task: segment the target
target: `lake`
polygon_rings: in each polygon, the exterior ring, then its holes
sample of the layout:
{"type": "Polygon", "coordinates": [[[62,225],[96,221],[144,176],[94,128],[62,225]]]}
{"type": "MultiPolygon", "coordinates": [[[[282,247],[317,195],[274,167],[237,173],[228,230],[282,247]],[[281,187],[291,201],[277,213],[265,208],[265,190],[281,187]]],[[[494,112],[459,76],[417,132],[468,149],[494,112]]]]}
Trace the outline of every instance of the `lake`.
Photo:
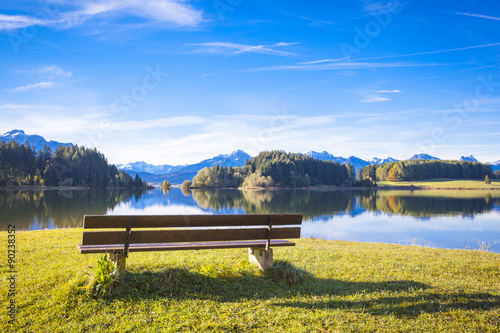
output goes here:
{"type": "Polygon", "coordinates": [[[83,215],[100,214],[114,215],[155,214],[204,214],[303,213],[304,217],[302,236],[336,240],[391,243],[426,246],[440,248],[476,249],[481,245],[488,247],[490,251],[500,253],[500,191],[394,191],[390,190],[364,191],[306,189],[265,191],[249,190],[201,190],[183,191],[177,187],[167,191],[156,188],[148,191],[114,190],[60,190],[26,191],[12,190],[0,191],[0,230],[6,230],[9,224],[16,224],[17,230],[33,230],[81,227],[83,215]]]}

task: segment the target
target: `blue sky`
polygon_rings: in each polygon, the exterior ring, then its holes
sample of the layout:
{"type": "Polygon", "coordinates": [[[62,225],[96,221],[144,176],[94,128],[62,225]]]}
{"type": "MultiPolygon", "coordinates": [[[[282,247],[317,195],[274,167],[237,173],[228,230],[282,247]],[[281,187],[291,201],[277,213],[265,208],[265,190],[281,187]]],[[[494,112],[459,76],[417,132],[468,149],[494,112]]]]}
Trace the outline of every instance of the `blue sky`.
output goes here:
{"type": "Polygon", "coordinates": [[[359,0],[323,2],[223,0],[208,1],[142,0],[103,1],[97,0],[41,0],[3,2],[0,11],[0,133],[22,128],[29,134],[39,134],[49,139],[98,148],[112,164],[141,160],[155,164],[185,164],[240,149],[254,155],[263,150],[280,149],[293,152],[326,151],[338,156],[407,158],[416,153],[426,153],[443,158],[455,158],[472,154],[482,162],[500,160],[500,7],[496,1],[379,1],[359,0]]]}

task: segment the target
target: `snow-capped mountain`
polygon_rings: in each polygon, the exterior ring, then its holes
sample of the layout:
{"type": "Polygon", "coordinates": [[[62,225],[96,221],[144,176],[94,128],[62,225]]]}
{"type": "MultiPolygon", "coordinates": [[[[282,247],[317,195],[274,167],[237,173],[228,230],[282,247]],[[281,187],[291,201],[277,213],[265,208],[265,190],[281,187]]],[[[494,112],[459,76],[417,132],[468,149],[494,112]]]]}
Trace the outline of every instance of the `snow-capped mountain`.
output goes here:
{"type": "Polygon", "coordinates": [[[28,135],[22,130],[12,130],[0,136],[0,141],[9,142],[14,141],[20,144],[24,144],[27,142],[34,147],[35,151],[38,151],[42,149],[46,143],[53,153],[59,146],[73,146],[73,143],[63,143],[52,140],[48,141],[41,136],[37,135],[28,135]]]}
{"type": "Polygon", "coordinates": [[[317,159],[326,161],[330,160],[342,164],[351,164],[354,168],[356,173],[358,169],[359,169],[371,164],[383,164],[392,162],[399,161],[390,157],[383,159],[375,157],[370,161],[364,160],[355,156],[351,156],[347,158],[341,157],[337,157],[325,151],[321,152],[322,153],[311,151],[303,155],[305,155],[317,159]]]}
{"type": "Polygon", "coordinates": [[[117,165],[118,168],[132,175],[139,174],[140,177],[148,182],[155,183],[160,183],[166,180],[173,184],[180,184],[185,180],[190,180],[196,175],[198,171],[206,167],[212,167],[217,165],[225,167],[240,167],[244,165],[247,160],[251,158],[251,156],[240,149],[230,154],[221,154],[210,159],[207,159],[195,164],[178,166],[164,165],[157,166],[141,162],[130,163],[123,165],[117,165]]]}
{"type": "Polygon", "coordinates": [[[480,162],[472,155],[468,156],[463,156],[458,160],[462,161],[475,162],[480,162]]]}
{"type": "Polygon", "coordinates": [[[440,160],[439,158],[426,154],[422,153],[420,154],[416,154],[409,158],[409,160],[440,160]]]}
{"type": "Polygon", "coordinates": [[[389,157],[385,158],[387,159],[382,159],[375,157],[371,160],[371,164],[377,164],[377,165],[389,163],[395,162],[399,161],[399,160],[389,157]]]}
{"type": "Polygon", "coordinates": [[[500,170],[500,160],[498,160],[498,161],[490,163],[487,164],[490,164],[492,167],[493,171],[497,171],[500,170]]]}
{"type": "Polygon", "coordinates": [[[350,164],[354,167],[355,171],[355,175],[357,173],[358,169],[360,169],[371,164],[371,162],[366,161],[354,156],[350,156],[344,163],[345,165],[350,164]]]}
{"type": "Polygon", "coordinates": [[[164,174],[177,171],[185,166],[181,165],[177,166],[167,165],[155,165],[149,164],[143,161],[138,162],[134,162],[125,164],[117,164],[116,167],[124,171],[128,172],[143,173],[147,173],[157,175],[164,174]]]}
{"type": "Polygon", "coordinates": [[[341,164],[346,162],[347,159],[343,157],[336,157],[329,153],[325,151],[321,152],[321,153],[313,151],[307,152],[309,153],[303,154],[309,157],[314,158],[319,160],[328,161],[330,160],[341,164]]]}
{"type": "Polygon", "coordinates": [[[221,154],[214,157],[210,159],[204,160],[196,164],[187,165],[178,170],[180,172],[197,172],[202,169],[206,167],[212,167],[217,165],[227,167],[240,167],[244,165],[247,160],[251,158],[251,156],[245,152],[241,150],[237,150],[229,154],[221,154]]]}

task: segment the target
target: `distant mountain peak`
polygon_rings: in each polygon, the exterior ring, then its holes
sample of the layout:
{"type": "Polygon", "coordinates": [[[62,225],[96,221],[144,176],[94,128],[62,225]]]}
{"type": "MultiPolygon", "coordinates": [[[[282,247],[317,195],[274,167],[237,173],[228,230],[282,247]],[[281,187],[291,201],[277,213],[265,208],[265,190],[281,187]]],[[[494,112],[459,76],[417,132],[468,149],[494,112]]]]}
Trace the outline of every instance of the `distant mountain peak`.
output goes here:
{"type": "Polygon", "coordinates": [[[154,165],[143,162],[133,162],[125,164],[120,164],[116,167],[133,175],[139,173],[142,178],[150,182],[160,182],[165,179],[174,184],[179,184],[186,180],[191,180],[196,174],[200,170],[206,167],[212,167],[218,164],[219,166],[228,167],[240,167],[244,165],[247,160],[251,158],[251,156],[242,150],[239,149],[229,154],[220,154],[210,159],[207,159],[195,164],[181,165],[154,165]]]}
{"type": "Polygon", "coordinates": [[[13,130],[4,134],[4,136],[10,135],[11,136],[21,135],[25,135],[25,132],[23,130],[19,130],[15,129],[16,130],[13,130]]]}
{"type": "Polygon", "coordinates": [[[13,141],[23,145],[27,142],[30,145],[34,147],[35,151],[42,150],[45,144],[54,152],[59,146],[73,146],[73,143],[63,143],[52,140],[48,141],[40,135],[27,135],[24,130],[15,129],[0,136],[0,141],[8,142],[13,141]]]}
{"type": "Polygon", "coordinates": [[[462,156],[460,159],[460,161],[478,162],[480,162],[472,155],[468,155],[470,156],[462,156]]]}
{"type": "Polygon", "coordinates": [[[419,154],[416,154],[409,158],[409,160],[440,160],[439,158],[423,153],[419,154]]]}
{"type": "Polygon", "coordinates": [[[384,164],[394,162],[400,161],[398,160],[393,158],[389,156],[385,159],[383,159],[376,157],[374,157],[371,161],[372,164],[379,164],[377,165],[384,164]]]}

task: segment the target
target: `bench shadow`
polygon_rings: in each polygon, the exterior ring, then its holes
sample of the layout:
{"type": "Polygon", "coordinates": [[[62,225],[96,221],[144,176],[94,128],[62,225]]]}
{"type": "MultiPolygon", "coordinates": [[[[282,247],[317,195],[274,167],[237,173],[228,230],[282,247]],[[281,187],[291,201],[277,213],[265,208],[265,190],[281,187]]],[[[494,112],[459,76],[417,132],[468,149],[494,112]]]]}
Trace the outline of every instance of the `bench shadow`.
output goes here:
{"type": "Polygon", "coordinates": [[[114,297],[129,299],[150,299],[167,298],[180,300],[193,299],[223,302],[233,302],[251,299],[262,300],[276,300],[272,305],[282,307],[292,307],[308,309],[345,309],[378,315],[394,314],[399,317],[417,316],[423,313],[432,313],[448,311],[454,309],[476,309],[487,310],[500,307],[500,297],[485,293],[454,293],[438,294],[430,291],[430,286],[416,281],[400,280],[376,282],[355,282],[332,279],[318,278],[286,261],[276,261],[273,269],[261,275],[248,271],[214,271],[206,273],[193,272],[183,268],[171,268],[160,271],[128,272],[124,277],[122,286],[114,297]],[[289,301],[305,295],[319,297],[307,302],[289,301]],[[392,296],[399,292],[402,296],[392,296]],[[352,295],[360,296],[352,300],[352,295]],[[392,295],[384,298],[385,293],[392,295]]]}

